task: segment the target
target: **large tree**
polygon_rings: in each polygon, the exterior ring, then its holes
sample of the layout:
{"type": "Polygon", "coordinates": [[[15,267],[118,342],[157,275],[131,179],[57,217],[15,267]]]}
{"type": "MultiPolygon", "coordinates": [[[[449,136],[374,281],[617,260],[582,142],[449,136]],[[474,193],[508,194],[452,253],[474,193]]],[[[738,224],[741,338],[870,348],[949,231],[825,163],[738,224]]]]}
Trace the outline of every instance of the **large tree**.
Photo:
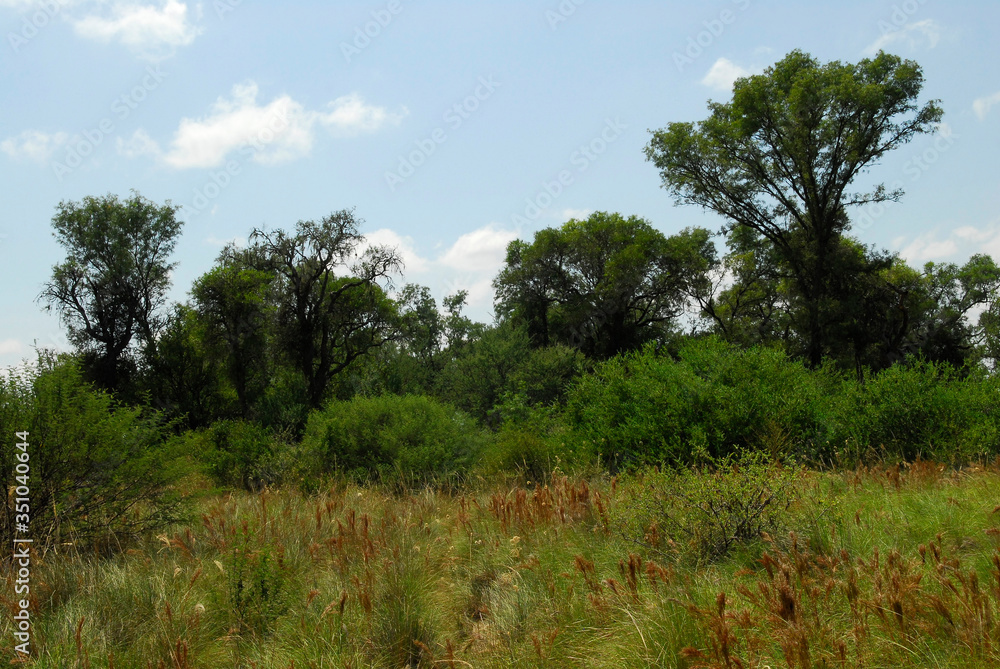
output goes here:
{"type": "Polygon", "coordinates": [[[836,300],[831,277],[845,272],[842,236],[849,228],[849,207],[897,200],[903,192],[879,185],[866,192],[850,192],[851,184],[886,153],[910,141],[916,135],[934,130],[943,113],[937,102],[916,103],[924,80],[919,65],[882,52],[856,64],[833,62],[822,64],[801,51],[793,51],[762,74],[737,79],[731,103],[709,102],[710,117],[697,123],[676,122],[653,134],[645,156],[659,168],[664,186],[680,203],[696,204],[725,216],[727,232],[742,226],[753,230],[771,243],[791,281],[792,296],[802,311],[800,319],[803,353],[810,365],[819,365],[824,354],[829,320],[826,308],[836,300]]]}
{"type": "Polygon", "coordinates": [[[280,349],[305,380],[309,405],[315,409],[322,404],[333,378],[360,357],[395,338],[395,307],[383,289],[403,265],[395,250],[383,247],[369,247],[359,256],[356,252],[363,239],[352,210],[340,210],[318,221],[299,221],[293,234],[280,230],[268,231],[256,228],[251,235],[251,251],[263,260],[260,269],[273,273],[276,279],[277,332],[280,349]]]}
{"type": "Polygon", "coordinates": [[[174,217],[178,207],[169,204],[157,205],[134,192],[131,198],[122,201],[112,194],[101,197],[86,197],[80,202],[60,202],[52,222],[55,239],[67,252],[66,261],[53,267],[52,280],[46,284],[39,298],[50,309],[55,307],[68,330],[70,341],[82,351],[92,379],[107,389],[119,389],[124,381],[123,375],[130,363],[135,345],[152,346],[163,321],[160,311],[170,284],[170,270],[175,266],[167,261],[174,248],[182,223],[174,217]]]}
{"type": "Polygon", "coordinates": [[[584,221],[572,219],[558,229],[548,228],[537,232],[532,244],[517,239],[508,245],[506,264],[494,281],[497,294],[497,313],[525,325],[534,345],[568,344],[596,357],[608,357],[639,346],[682,314],[691,295],[706,278],[706,272],[715,262],[714,246],[706,229],[687,230],[667,238],[643,219],[597,211],[584,221]]]}
{"type": "Polygon", "coordinates": [[[198,313],[204,323],[209,343],[221,350],[227,375],[236,393],[240,411],[244,418],[250,418],[254,404],[263,394],[268,381],[268,339],[272,332],[274,306],[273,295],[274,274],[254,267],[261,260],[250,253],[229,246],[222,252],[215,267],[195,281],[192,293],[198,313]]]}

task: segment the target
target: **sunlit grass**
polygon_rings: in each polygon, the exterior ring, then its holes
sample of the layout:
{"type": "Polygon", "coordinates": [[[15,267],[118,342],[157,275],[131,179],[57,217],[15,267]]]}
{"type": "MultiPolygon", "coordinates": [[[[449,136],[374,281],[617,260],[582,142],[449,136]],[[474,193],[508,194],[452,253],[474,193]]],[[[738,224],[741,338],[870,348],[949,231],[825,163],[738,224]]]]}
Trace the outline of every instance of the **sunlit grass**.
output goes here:
{"type": "MultiPolygon", "coordinates": [[[[36,667],[431,667],[750,667],[754,666],[989,667],[1000,664],[1000,476],[994,467],[953,471],[927,462],[906,467],[831,473],[808,472],[798,481],[798,501],[784,513],[788,532],[745,545],[714,561],[692,560],[682,540],[667,551],[642,546],[642,538],[621,533],[614,519],[626,488],[603,477],[569,478],[557,473],[545,486],[482,482],[464,492],[425,489],[403,495],[386,488],[337,485],[313,497],[291,490],[210,495],[199,500],[195,522],[179,525],[110,559],[71,554],[36,556],[31,586],[36,667]]],[[[7,616],[0,624],[4,656],[13,657],[12,630],[7,616]]],[[[13,583],[4,584],[4,605],[13,610],[13,583]]]]}

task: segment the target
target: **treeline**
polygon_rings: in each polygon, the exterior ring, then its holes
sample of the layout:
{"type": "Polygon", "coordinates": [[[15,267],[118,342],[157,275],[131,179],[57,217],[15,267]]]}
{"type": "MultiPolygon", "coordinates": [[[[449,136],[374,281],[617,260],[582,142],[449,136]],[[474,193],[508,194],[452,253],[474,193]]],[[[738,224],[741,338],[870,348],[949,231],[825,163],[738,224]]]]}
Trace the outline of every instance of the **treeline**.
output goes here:
{"type": "Polygon", "coordinates": [[[615,471],[642,465],[708,462],[742,448],[827,466],[929,457],[960,462],[998,453],[996,360],[1000,354],[1000,270],[989,256],[913,269],[893,254],[867,247],[849,235],[848,207],[899,198],[883,188],[849,196],[847,189],[858,173],[919,133],[933,131],[942,116],[936,101],[916,105],[923,78],[918,65],[883,53],[857,64],[819,63],[797,50],[763,74],[738,80],[731,103],[710,105],[711,115],[699,124],[675,123],[654,133],[646,152],[675,198],[723,215],[726,251],[720,255],[711,232],[697,227],[666,236],[642,218],[601,211],[511,243],[495,284],[496,321],[488,326],[465,317],[463,291],[437,302],[425,286],[391,283],[404,269],[396,249],[365,246],[359,219],[348,209],[285,229],[254,229],[245,247],[227,246],[181,304],[167,304],[172,252],[181,229],[177,206],[109,195],[59,204],[52,226],[66,254],[39,296],[43,305],[58,312],[77,351],[69,357],[43,356],[35,369],[7,375],[0,407],[4,429],[29,429],[41,439],[37,473],[50,496],[52,533],[116,497],[129,498],[118,474],[150,482],[144,500],[156,500],[169,489],[166,462],[191,462],[219,483],[252,489],[292,482],[313,490],[327,475],[423,484],[517,470],[536,479],[557,467],[596,466],[615,471]],[[89,507],[71,490],[89,485],[97,491],[89,507]],[[62,472],[71,449],[89,460],[62,472]]]}

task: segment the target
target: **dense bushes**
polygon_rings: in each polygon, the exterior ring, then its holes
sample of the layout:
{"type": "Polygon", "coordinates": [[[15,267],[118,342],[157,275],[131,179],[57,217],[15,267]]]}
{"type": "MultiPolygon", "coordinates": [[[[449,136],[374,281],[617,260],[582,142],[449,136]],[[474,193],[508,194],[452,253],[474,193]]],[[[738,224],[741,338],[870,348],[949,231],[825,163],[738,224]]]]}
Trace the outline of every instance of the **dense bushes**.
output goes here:
{"type": "Polygon", "coordinates": [[[914,362],[907,366],[898,365],[885,370],[864,384],[845,382],[838,397],[831,398],[830,440],[834,447],[837,460],[849,464],[880,459],[911,461],[920,458],[960,462],[998,453],[1000,413],[1000,386],[997,379],[978,372],[963,376],[954,369],[942,363],[914,362]]]}
{"type": "Polygon", "coordinates": [[[823,374],[812,373],[775,350],[759,348],[741,350],[713,339],[691,341],[681,348],[678,361],[651,348],[611,360],[599,366],[592,375],[582,378],[569,393],[568,421],[612,468],[662,462],[691,462],[702,456],[721,457],[736,447],[760,448],[771,451],[782,450],[814,451],[822,433],[821,400],[824,382],[823,374]]]}
{"type": "MultiPolygon", "coordinates": [[[[178,517],[181,502],[172,484],[187,470],[178,441],[158,417],[138,409],[119,406],[108,393],[93,389],[84,379],[78,362],[72,358],[41,355],[35,367],[9,372],[0,382],[0,477],[7,491],[14,484],[15,432],[27,431],[30,477],[30,535],[38,547],[71,542],[78,547],[95,544],[113,546],[131,536],[165,525],[178,517]]],[[[1,530],[6,543],[15,529],[12,506],[3,505],[1,530]]]]}
{"type": "Polygon", "coordinates": [[[456,473],[472,463],[480,443],[478,428],[469,418],[446,405],[426,396],[384,396],[371,398],[359,397],[346,401],[335,401],[310,416],[303,441],[304,450],[317,453],[327,471],[341,473],[357,480],[401,474],[408,479],[426,480],[456,473]]]}
{"type": "Polygon", "coordinates": [[[1000,387],[995,379],[980,372],[964,375],[947,366],[916,361],[890,368],[863,383],[828,370],[810,370],[776,350],[763,348],[739,349],[712,339],[690,341],[680,349],[678,360],[649,349],[605,362],[590,375],[581,378],[569,392],[567,422],[612,469],[658,463],[694,463],[704,456],[723,457],[737,448],[759,449],[773,455],[794,454],[816,464],[853,464],[874,460],[912,460],[919,457],[956,461],[996,454],[1000,440],[1000,387]]]}

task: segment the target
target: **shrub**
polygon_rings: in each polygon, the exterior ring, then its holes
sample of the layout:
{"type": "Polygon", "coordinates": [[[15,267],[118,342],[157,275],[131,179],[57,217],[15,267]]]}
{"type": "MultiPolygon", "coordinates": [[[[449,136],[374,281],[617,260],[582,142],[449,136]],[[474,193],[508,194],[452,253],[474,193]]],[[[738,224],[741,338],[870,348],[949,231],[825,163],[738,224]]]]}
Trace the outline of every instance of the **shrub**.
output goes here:
{"type": "Polygon", "coordinates": [[[690,341],[681,348],[678,360],[657,353],[652,347],[602,363],[594,373],[581,378],[569,392],[568,421],[613,468],[660,463],[694,463],[702,454],[720,458],[736,448],[761,448],[776,453],[794,450],[805,455],[813,455],[824,438],[821,406],[828,381],[825,374],[808,370],[779,351],[763,348],[740,350],[714,338],[690,341]]]}
{"type": "Polygon", "coordinates": [[[226,569],[227,581],[228,607],[233,619],[233,628],[239,633],[249,633],[259,637],[267,636],[277,619],[287,611],[289,605],[287,589],[288,568],[285,564],[280,545],[274,555],[269,544],[253,547],[257,542],[252,539],[246,527],[240,530],[240,545],[234,547],[226,569]]]}
{"type": "MultiPolygon", "coordinates": [[[[108,393],[93,388],[84,379],[77,359],[42,353],[34,367],[10,372],[0,381],[0,477],[7,491],[14,484],[15,432],[28,431],[28,438],[31,535],[38,549],[64,542],[109,548],[143,532],[163,527],[181,516],[181,500],[173,484],[190,469],[182,458],[181,441],[171,437],[171,430],[158,415],[118,405],[108,393]]],[[[12,506],[4,505],[0,530],[6,543],[15,530],[12,506]]]]}
{"type": "Polygon", "coordinates": [[[662,551],[669,540],[682,550],[687,547],[699,558],[717,558],[726,554],[737,545],[757,540],[765,532],[774,533],[782,527],[785,513],[798,496],[796,484],[801,474],[801,469],[777,464],[761,451],[744,450],[718,459],[710,459],[707,465],[694,469],[667,470],[647,469],[620,485],[620,501],[615,522],[627,538],[640,541],[662,551]]]}
{"type": "Polygon", "coordinates": [[[471,463],[479,448],[480,437],[474,423],[467,416],[428,396],[383,396],[371,398],[357,397],[347,401],[336,401],[311,414],[307,424],[303,445],[306,451],[318,453],[326,471],[342,473],[356,480],[401,475],[415,480],[426,481],[436,477],[453,475],[471,463]]]}
{"type": "Polygon", "coordinates": [[[890,367],[865,383],[845,382],[834,412],[831,440],[839,449],[838,455],[847,464],[875,459],[911,461],[920,458],[959,462],[997,453],[998,423],[997,379],[979,373],[963,376],[955,369],[943,363],[912,361],[908,364],[890,367]]]}

